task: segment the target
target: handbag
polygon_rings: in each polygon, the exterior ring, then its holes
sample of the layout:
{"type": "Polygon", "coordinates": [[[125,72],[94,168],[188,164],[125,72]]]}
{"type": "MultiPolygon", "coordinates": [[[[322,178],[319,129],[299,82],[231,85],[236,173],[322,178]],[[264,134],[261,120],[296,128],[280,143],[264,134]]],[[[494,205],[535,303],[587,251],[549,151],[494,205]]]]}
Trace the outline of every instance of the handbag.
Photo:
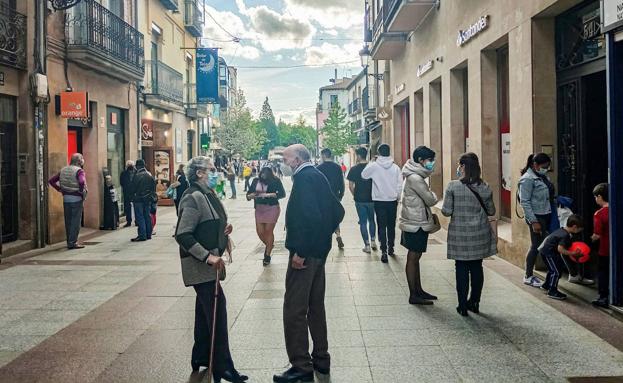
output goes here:
{"type": "MultiPolygon", "coordinates": [[[[433,234],[441,230],[441,224],[438,215],[434,213],[430,212],[432,216],[433,225],[430,230],[426,231],[429,234],[433,234]]],[[[425,206],[425,209],[427,221],[430,221],[429,212],[430,208],[427,206],[425,206]]],[[[424,201],[421,196],[416,192],[418,191],[414,189],[419,198],[423,201],[424,201]]]]}
{"type": "Polygon", "coordinates": [[[469,185],[465,184],[465,185],[475,196],[480,204],[488,219],[489,225],[490,226],[491,240],[495,242],[497,247],[498,236],[497,227],[497,219],[489,217],[488,212],[480,194],[469,185]]]}

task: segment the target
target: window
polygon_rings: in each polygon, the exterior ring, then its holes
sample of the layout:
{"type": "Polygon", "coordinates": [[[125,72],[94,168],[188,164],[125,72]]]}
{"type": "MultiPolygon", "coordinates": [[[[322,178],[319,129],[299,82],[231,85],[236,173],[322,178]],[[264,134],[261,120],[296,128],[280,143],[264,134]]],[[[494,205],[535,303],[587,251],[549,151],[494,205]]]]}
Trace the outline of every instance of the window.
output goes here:
{"type": "Polygon", "coordinates": [[[338,103],[338,96],[336,95],[331,95],[330,98],[330,105],[329,105],[331,108],[338,103]]]}

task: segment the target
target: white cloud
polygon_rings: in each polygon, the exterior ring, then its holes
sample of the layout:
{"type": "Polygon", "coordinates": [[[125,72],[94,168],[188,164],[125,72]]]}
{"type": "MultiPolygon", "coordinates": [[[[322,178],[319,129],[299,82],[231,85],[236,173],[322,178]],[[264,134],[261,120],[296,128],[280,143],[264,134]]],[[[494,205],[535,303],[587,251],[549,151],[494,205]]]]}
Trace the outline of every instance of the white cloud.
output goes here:
{"type": "Polygon", "coordinates": [[[308,125],[315,127],[316,121],[316,111],[315,107],[309,107],[307,108],[300,108],[288,110],[280,110],[274,111],[275,117],[277,121],[281,120],[288,123],[295,123],[302,114],[308,125]]]}
{"type": "Polygon", "coordinates": [[[364,6],[363,1],[359,0],[285,0],[286,8],[286,12],[296,17],[314,20],[324,28],[335,29],[350,29],[356,27],[361,27],[363,24],[363,18],[364,6]]]}
{"type": "Polygon", "coordinates": [[[323,65],[340,62],[348,62],[353,61],[353,63],[348,66],[356,66],[359,59],[359,51],[360,47],[359,44],[353,43],[346,44],[342,46],[325,42],[319,46],[314,46],[307,48],[305,53],[306,57],[305,62],[306,65],[323,65]]]}
{"type": "Polygon", "coordinates": [[[258,7],[250,8],[246,10],[251,22],[252,27],[256,34],[260,45],[267,51],[278,51],[284,49],[304,48],[310,46],[312,37],[317,31],[310,22],[305,18],[294,17],[289,15],[281,14],[265,6],[258,7]]]}

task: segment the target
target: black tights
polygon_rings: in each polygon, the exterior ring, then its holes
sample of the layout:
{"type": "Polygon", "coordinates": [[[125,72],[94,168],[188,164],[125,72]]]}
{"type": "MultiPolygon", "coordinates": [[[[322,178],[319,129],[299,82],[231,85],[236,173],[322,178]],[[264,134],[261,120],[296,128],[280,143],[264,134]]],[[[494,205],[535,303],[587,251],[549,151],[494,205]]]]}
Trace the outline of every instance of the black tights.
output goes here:
{"type": "Polygon", "coordinates": [[[407,255],[407,260],[405,270],[411,296],[420,296],[424,291],[421,284],[420,269],[420,263],[419,263],[422,253],[411,251],[409,251],[407,255]]]}

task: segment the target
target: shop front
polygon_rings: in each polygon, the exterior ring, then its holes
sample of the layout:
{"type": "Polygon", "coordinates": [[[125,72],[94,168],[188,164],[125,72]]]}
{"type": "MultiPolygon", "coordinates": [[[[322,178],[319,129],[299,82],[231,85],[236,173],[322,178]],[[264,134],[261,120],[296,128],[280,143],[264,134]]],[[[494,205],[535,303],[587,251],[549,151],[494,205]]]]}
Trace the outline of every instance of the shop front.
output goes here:
{"type": "Polygon", "coordinates": [[[141,139],[142,151],[147,170],[151,172],[156,179],[156,190],[159,198],[158,205],[171,206],[173,202],[166,192],[171,183],[174,176],[174,170],[173,132],[172,124],[167,119],[167,113],[160,113],[153,111],[149,116],[155,119],[142,119],[141,139]]]}
{"type": "Polygon", "coordinates": [[[1,212],[1,234],[0,238],[3,243],[13,241],[17,239],[18,231],[18,189],[17,180],[18,176],[17,171],[17,98],[11,96],[0,94],[0,190],[1,212]]]}

